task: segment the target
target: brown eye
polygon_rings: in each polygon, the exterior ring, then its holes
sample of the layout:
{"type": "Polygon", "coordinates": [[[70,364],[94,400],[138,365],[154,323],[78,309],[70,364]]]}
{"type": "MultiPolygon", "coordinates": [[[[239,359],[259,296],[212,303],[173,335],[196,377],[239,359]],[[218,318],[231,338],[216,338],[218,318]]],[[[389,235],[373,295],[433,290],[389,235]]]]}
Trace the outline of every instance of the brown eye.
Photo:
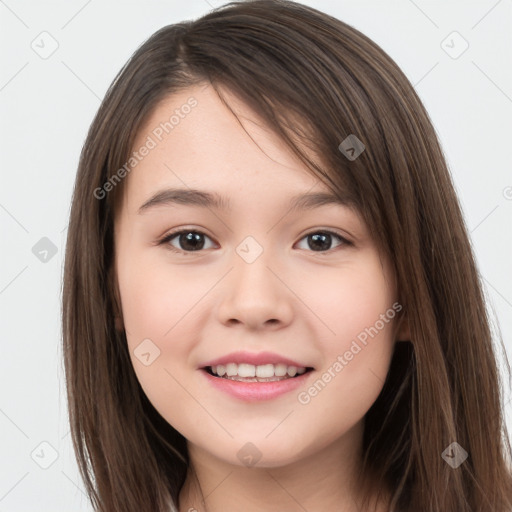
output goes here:
{"type": "Polygon", "coordinates": [[[343,245],[351,245],[348,241],[336,233],[329,231],[318,231],[307,234],[302,240],[307,240],[307,244],[308,248],[314,252],[326,252],[332,249],[333,238],[338,240],[338,246],[343,245]]]}
{"type": "Polygon", "coordinates": [[[205,248],[205,238],[209,238],[208,236],[201,232],[194,230],[183,230],[169,234],[160,243],[170,245],[171,249],[177,252],[190,252],[199,251],[205,248]],[[170,242],[177,238],[178,248],[170,242]]]}
{"type": "MultiPolygon", "coordinates": [[[[189,229],[172,232],[161,240],[160,244],[167,244],[172,251],[180,253],[185,253],[198,252],[212,247],[205,247],[205,239],[212,240],[208,236],[200,231],[189,229]]],[[[310,233],[305,236],[300,240],[307,240],[307,245],[306,249],[315,252],[327,252],[333,250],[332,244],[336,239],[338,243],[334,248],[353,244],[335,232],[322,230],[310,233]]]]}

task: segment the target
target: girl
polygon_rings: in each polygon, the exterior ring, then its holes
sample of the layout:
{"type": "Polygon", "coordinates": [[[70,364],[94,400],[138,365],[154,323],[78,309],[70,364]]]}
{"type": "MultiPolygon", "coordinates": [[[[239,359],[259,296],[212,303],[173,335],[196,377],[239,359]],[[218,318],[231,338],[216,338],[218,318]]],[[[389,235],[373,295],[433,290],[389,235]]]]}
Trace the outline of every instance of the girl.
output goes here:
{"type": "Polygon", "coordinates": [[[113,82],[90,129],[79,164],[68,229],[63,296],[63,337],[70,420],[75,451],[90,499],[96,511],[354,511],[505,512],[512,510],[510,447],[504,423],[499,375],[480,282],[462,215],[434,128],[413,87],[389,56],[356,29],[314,9],[285,0],[256,0],[231,3],[197,20],[164,27],[142,44],[113,82]]]}

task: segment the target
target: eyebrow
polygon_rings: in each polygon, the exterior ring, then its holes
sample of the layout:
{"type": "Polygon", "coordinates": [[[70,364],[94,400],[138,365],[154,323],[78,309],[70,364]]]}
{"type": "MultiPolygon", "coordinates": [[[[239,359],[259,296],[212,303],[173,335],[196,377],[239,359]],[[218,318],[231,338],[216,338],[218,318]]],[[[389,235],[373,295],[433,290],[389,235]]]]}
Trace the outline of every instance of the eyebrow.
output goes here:
{"type": "MultiPolygon", "coordinates": [[[[137,213],[142,214],[153,208],[160,206],[168,206],[176,204],[220,210],[231,211],[231,205],[229,199],[217,193],[213,192],[202,191],[197,189],[185,189],[169,188],[157,192],[140,206],[137,213]]],[[[326,205],[336,205],[350,207],[352,202],[346,197],[340,197],[331,193],[319,192],[317,193],[307,193],[296,195],[290,199],[288,206],[291,210],[305,210],[317,208],[326,205]]]]}

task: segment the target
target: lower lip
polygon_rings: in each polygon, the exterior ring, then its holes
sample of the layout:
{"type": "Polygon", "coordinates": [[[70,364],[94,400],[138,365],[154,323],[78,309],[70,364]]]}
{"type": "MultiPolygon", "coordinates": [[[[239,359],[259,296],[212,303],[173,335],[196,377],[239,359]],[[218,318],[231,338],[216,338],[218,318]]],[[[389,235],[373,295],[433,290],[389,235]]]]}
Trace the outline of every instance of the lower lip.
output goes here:
{"type": "Polygon", "coordinates": [[[305,383],[312,371],[308,371],[296,377],[279,381],[267,382],[244,382],[231,380],[226,378],[216,377],[208,373],[205,369],[200,370],[212,385],[218,389],[229,394],[234,397],[248,402],[270,400],[284,394],[292,391],[298,388],[305,383]]]}

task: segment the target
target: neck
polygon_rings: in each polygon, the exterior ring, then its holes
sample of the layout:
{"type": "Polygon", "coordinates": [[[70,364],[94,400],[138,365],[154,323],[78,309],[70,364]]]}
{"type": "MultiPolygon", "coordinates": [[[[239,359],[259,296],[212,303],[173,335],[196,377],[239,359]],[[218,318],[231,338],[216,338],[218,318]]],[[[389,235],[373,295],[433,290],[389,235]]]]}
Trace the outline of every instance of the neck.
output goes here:
{"type": "MultiPolygon", "coordinates": [[[[240,510],[247,512],[280,512],[284,510],[336,510],[340,512],[360,512],[361,492],[355,478],[360,466],[362,441],[362,422],[343,436],[317,450],[310,454],[283,465],[270,467],[235,465],[220,459],[196,445],[187,442],[191,462],[185,483],[182,488],[179,499],[179,512],[222,512],[240,510]]],[[[386,511],[382,504],[374,510],[386,511]]]]}

